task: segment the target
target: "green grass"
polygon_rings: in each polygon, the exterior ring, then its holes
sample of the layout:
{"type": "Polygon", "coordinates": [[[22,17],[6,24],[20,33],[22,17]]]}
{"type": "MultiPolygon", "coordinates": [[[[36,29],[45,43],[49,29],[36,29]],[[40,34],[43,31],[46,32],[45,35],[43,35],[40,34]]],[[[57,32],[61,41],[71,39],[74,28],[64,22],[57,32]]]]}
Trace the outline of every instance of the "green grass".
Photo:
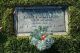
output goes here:
{"type": "MultiPolygon", "coordinates": [[[[2,53],[21,53],[19,52],[24,53],[51,53],[49,52],[54,53],[80,53],[80,0],[0,0],[0,8],[1,6],[0,11],[1,16],[0,14],[0,16],[2,19],[3,34],[5,36],[7,36],[7,40],[0,44],[0,45],[4,45],[2,46],[0,46],[1,49],[0,50],[2,53]],[[17,39],[16,37],[12,37],[15,35],[14,30],[13,17],[14,19],[13,13],[16,6],[27,6],[25,7],[30,6],[40,6],[44,5],[42,6],[47,5],[54,5],[52,6],[57,5],[64,5],[68,6],[67,10],[69,14],[69,22],[68,27],[69,25],[69,31],[68,35],[63,36],[65,35],[60,36],[56,35],[58,36],[53,36],[54,40],[55,38],[55,42],[52,47],[53,48],[48,49],[50,50],[46,50],[42,52],[41,52],[36,49],[35,48],[35,47],[30,45],[28,41],[30,40],[22,39],[17,39]]],[[[5,40],[4,37],[2,39],[5,40]]],[[[0,36],[1,38],[1,33],[0,36]]],[[[0,42],[1,41],[3,40],[0,40],[0,42]]]]}
{"type": "Polygon", "coordinates": [[[1,26],[1,19],[0,21],[0,28],[1,26]]]}

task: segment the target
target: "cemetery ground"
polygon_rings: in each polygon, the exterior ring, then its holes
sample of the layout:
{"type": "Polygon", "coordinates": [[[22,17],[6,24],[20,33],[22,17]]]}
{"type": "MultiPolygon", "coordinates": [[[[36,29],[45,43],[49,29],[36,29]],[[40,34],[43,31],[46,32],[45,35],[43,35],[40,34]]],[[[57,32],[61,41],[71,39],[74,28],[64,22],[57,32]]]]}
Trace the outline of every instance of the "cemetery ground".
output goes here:
{"type": "Polygon", "coordinates": [[[3,53],[54,53],[52,52],[57,53],[79,53],[80,52],[79,48],[80,49],[79,45],[80,47],[79,41],[80,43],[80,39],[77,39],[80,37],[74,38],[71,36],[63,35],[59,35],[53,36],[53,37],[55,41],[55,43],[51,46],[52,47],[48,49],[43,51],[38,51],[40,50],[36,49],[36,47],[30,44],[30,38],[28,37],[23,37],[9,36],[9,38],[7,34],[4,34],[4,35],[0,33],[0,52],[3,53]]]}
{"type": "Polygon", "coordinates": [[[79,53],[80,51],[80,38],[78,34],[77,33],[76,37],[69,34],[67,35],[52,35],[52,37],[55,41],[51,47],[51,48],[48,49],[43,51],[39,51],[36,47],[30,44],[30,37],[29,36],[25,37],[26,36],[17,37],[16,35],[7,33],[8,32],[0,32],[0,52],[3,53],[79,53]]]}
{"type": "Polygon", "coordinates": [[[2,27],[2,29],[0,33],[0,53],[80,53],[80,0],[0,0],[0,8],[1,6],[0,11],[0,27],[2,27]],[[69,25],[69,30],[68,28],[69,31],[67,35],[52,35],[52,37],[55,41],[50,49],[42,51],[37,50],[35,46],[29,44],[30,42],[30,37],[26,36],[28,37],[23,36],[25,37],[17,37],[14,31],[14,20],[13,22],[14,18],[13,20],[14,15],[13,17],[14,8],[17,6],[36,6],[37,4],[37,6],[41,5],[39,6],[46,5],[62,5],[60,6],[65,5],[69,6],[68,7],[67,12],[68,10],[69,15],[69,19],[68,23],[69,21],[68,27],[69,25]]]}

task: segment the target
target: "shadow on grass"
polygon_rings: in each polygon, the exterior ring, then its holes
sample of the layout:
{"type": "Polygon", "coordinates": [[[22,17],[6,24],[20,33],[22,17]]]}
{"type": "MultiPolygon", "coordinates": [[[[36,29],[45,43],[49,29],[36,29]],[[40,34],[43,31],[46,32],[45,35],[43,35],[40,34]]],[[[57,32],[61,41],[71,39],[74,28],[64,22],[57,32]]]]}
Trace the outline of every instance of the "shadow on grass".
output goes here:
{"type": "Polygon", "coordinates": [[[7,41],[7,37],[5,33],[0,32],[0,43],[2,44],[6,42],[7,41]]]}
{"type": "Polygon", "coordinates": [[[42,53],[59,53],[54,45],[52,45],[52,47],[46,50],[39,52],[42,53]]]}

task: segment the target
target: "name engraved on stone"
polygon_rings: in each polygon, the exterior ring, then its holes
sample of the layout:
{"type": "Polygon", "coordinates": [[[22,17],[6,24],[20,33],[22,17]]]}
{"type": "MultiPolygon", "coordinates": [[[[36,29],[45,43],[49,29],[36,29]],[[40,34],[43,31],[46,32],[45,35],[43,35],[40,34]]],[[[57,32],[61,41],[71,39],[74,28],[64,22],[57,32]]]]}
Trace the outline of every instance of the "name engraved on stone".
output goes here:
{"type": "Polygon", "coordinates": [[[52,6],[54,7],[29,7],[31,8],[27,7],[29,8],[25,7],[16,7],[15,10],[17,12],[17,16],[16,18],[14,14],[14,18],[18,19],[17,20],[17,23],[16,28],[17,26],[17,31],[18,33],[22,33],[23,31],[23,33],[32,32],[32,31],[40,26],[45,27],[43,26],[47,27],[46,26],[48,27],[48,32],[61,32],[66,31],[65,22],[65,11],[64,7],[56,7],[52,6]],[[24,11],[24,9],[25,9],[25,10],[24,11]]]}

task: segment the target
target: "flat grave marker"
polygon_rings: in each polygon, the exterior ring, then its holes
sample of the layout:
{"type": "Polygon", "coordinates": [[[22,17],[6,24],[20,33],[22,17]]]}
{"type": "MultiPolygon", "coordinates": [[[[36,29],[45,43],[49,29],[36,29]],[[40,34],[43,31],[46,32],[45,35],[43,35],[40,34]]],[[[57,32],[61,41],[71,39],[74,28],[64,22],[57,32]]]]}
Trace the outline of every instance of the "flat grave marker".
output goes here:
{"type": "Polygon", "coordinates": [[[16,7],[14,13],[14,21],[15,29],[17,34],[22,33],[29,33],[33,31],[39,27],[40,26],[44,27],[48,27],[48,31],[46,32],[50,33],[54,33],[52,34],[56,33],[61,32],[66,32],[68,27],[67,24],[68,20],[68,16],[66,12],[66,8],[63,6],[42,6],[44,7],[40,6],[41,7],[38,6],[36,7],[16,7]]]}

